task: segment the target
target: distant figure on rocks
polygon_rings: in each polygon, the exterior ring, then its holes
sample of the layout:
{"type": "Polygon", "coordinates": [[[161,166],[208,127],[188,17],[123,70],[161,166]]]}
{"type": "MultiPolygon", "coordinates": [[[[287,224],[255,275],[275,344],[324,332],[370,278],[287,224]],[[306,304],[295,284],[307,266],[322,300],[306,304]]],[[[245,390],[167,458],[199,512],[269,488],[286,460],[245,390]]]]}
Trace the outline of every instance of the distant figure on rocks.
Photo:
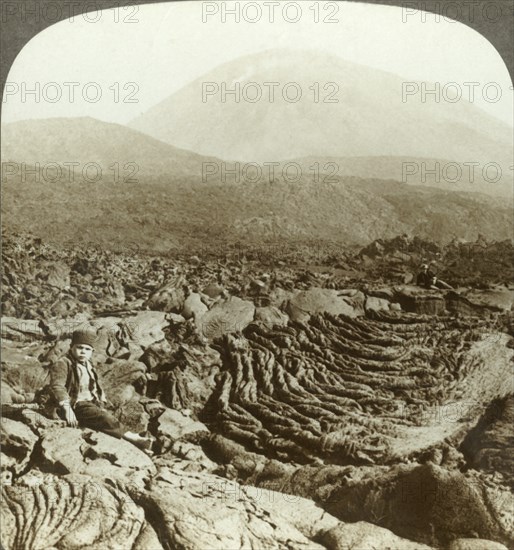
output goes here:
{"type": "Polygon", "coordinates": [[[432,279],[435,275],[429,268],[427,263],[421,265],[420,271],[417,276],[417,280],[416,281],[418,286],[421,286],[426,288],[430,288],[432,279]]]}
{"type": "Polygon", "coordinates": [[[50,389],[60,408],[60,415],[70,427],[86,427],[103,432],[114,437],[125,439],[148,453],[153,442],[153,437],[143,437],[136,433],[125,430],[120,423],[113,415],[103,408],[107,402],[104,392],[100,385],[97,374],[91,362],[96,335],[90,331],[78,330],[72,334],[71,347],[68,354],[57,360],[50,368],[50,389]]]}
{"type": "Polygon", "coordinates": [[[421,270],[418,274],[416,282],[418,286],[421,286],[428,289],[452,289],[453,287],[445,282],[437,278],[434,272],[430,269],[428,264],[421,264],[421,270]]]}

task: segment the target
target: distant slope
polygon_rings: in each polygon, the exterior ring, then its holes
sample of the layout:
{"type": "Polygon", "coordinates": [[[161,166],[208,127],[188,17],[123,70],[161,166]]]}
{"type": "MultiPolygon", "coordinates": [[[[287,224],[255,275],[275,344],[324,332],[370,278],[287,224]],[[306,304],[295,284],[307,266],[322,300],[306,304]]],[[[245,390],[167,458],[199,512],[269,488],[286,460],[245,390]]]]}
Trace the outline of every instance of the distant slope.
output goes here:
{"type": "Polygon", "coordinates": [[[321,181],[330,181],[332,175],[345,176],[353,176],[365,179],[372,179],[393,180],[412,185],[433,187],[448,191],[479,192],[494,196],[501,196],[513,199],[514,172],[505,166],[501,166],[501,178],[496,166],[491,165],[488,169],[484,164],[477,166],[457,162],[442,158],[396,157],[383,157],[307,157],[294,160],[305,172],[313,177],[316,172],[321,181]]]}
{"type": "Polygon", "coordinates": [[[416,235],[438,242],[446,242],[456,237],[474,241],[480,233],[490,239],[511,239],[513,234],[512,205],[477,194],[462,194],[375,180],[360,180],[356,178],[342,178],[335,184],[314,184],[308,181],[292,184],[277,181],[273,184],[205,185],[199,181],[173,185],[166,179],[161,183],[116,184],[100,183],[81,185],[71,183],[27,184],[11,181],[2,186],[2,214],[4,223],[13,230],[29,231],[45,240],[60,242],[93,242],[105,247],[124,246],[163,251],[178,247],[190,250],[200,247],[210,248],[225,242],[252,242],[261,245],[268,241],[306,242],[319,241],[335,241],[343,245],[366,244],[377,238],[387,238],[402,234],[416,235]]]}
{"type": "MultiPolygon", "coordinates": [[[[428,187],[416,187],[378,178],[358,178],[331,174],[330,179],[322,170],[316,180],[307,165],[316,158],[298,160],[303,165],[302,176],[295,182],[284,181],[283,164],[277,168],[275,181],[271,182],[265,176],[255,185],[243,180],[238,185],[228,176],[225,183],[217,175],[202,183],[202,163],[213,162],[219,167],[219,160],[176,148],[131,129],[89,118],[51,119],[13,123],[2,126],[2,161],[26,164],[29,168],[39,161],[41,177],[39,184],[29,175],[23,179],[21,171],[11,176],[4,174],[2,185],[2,209],[4,222],[14,229],[29,231],[49,241],[91,241],[107,247],[113,244],[134,243],[144,248],[165,251],[172,247],[208,246],[220,242],[285,240],[294,241],[330,240],[346,244],[365,244],[377,238],[386,238],[405,233],[441,242],[455,237],[473,240],[481,233],[489,239],[512,238],[512,201],[498,200],[479,194],[455,193],[428,187]],[[75,180],[44,178],[41,168],[46,163],[66,163],[80,163],[75,180]],[[79,172],[87,163],[95,163],[102,167],[104,177],[93,183],[85,180],[79,172]],[[136,163],[139,169],[135,176],[137,183],[123,182],[129,172],[123,169],[124,163],[136,163]],[[110,165],[120,163],[121,178],[115,183],[110,165]]],[[[351,172],[381,166],[380,175],[397,166],[396,161],[389,159],[377,162],[363,160],[361,167],[353,158],[347,166],[351,172]]]]}
{"type": "MultiPolygon", "coordinates": [[[[163,181],[163,177],[172,182],[191,178],[195,180],[202,177],[202,171],[213,170],[213,174],[205,176],[207,183],[232,183],[234,179],[229,172],[237,166],[241,181],[245,182],[244,161],[226,161],[213,157],[207,157],[176,147],[124,126],[105,122],[89,117],[28,120],[2,125],[1,153],[3,162],[15,162],[18,166],[5,167],[4,173],[19,170],[22,164],[30,166],[39,163],[41,180],[53,179],[56,172],[51,163],[57,163],[62,169],[62,180],[69,178],[67,163],[75,163],[76,180],[80,180],[81,172],[88,163],[99,165],[102,170],[102,181],[126,181],[130,179],[137,181],[163,181]],[[222,175],[226,168],[227,176],[222,175]]],[[[453,191],[477,191],[492,195],[513,196],[513,171],[507,171],[501,181],[495,182],[491,181],[495,174],[494,169],[484,175],[483,166],[474,167],[472,179],[470,168],[460,165],[461,177],[455,182],[450,180],[455,177],[455,162],[445,159],[406,157],[349,157],[310,156],[282,162],[272,170],[279,177],[291,162],[301,166],[303,176],[314,182],[329,182],[343,176],[353,176],[365,179],[392,179],[414,185],[425,185],[453,191]],[[429,172],[437,169],[437,176],[429,172]]],[[[259,162],[262,173],[260,182],[270,181],[271,169],[259,162]]],[[[88,172],[88,177],[95,180],[96,170],[92,165],[88,172]]],[[[254,175],[250,168],[247,177],[251,179],[254,175]]],[[[28,173],[27,178],[34,181],[34,176],[28,173]]],[[[291,173],[294,181],[295,172],[292,168],[291,173]]]]}
{"type": "MultiPolygon", "coordinates": [[[[113,178],[115,171],[114,163],[119,163],[120,178],[132,176],[139,180],[152,177],[167,175],[176,177],[186,175],[201,176],[202,162],[216,159],[207,159],[197,154],[171,146],[133,129],[121,125],[105,122],[88,117],[78,118],[56,118],[21,121],[2,125],[1,132],[1,149],[3,162],[10,161],[32,165],[39,161],[41,167],[48,163],[57,163],[62,168],[68,169],[63,163],[78,163],[76,170],[79,175],[86,163],[97,163],[102,169],[104,176],[113,178]]],[[[51,179],[56,172],[49,169],[47,179],[51,179]]],[[[94,166],[90,171],[90,178],[94,179],[95,175],[94,166]]]]}
{"type": "MultiPolygon", "coordinates": [[[[270,50],[261,53],[245,56],[219,66],[181,89],[132,121],[131,126],[163,141],[206,155],[257,162],[276,161],[306,157],[322,158],[331,157],[400,157],[446,159],[459,162],[498,163],[512,180],[513,142],[512,128],[465,100],[454,103],[421,101],[419,95],[402,98],[402,85],[409,79],[346,61],[336,56],[310,51],[270,50]],[[252,99],[257,92],[256,86],[248,88],[246,97],[241,91],[238,99],[228,93],[223,99],[221,88],[233,89],[251,82],[259,84],[262,96],[257,102],[246,101],[245,97],[252,99]],[[282,91],[287,83],[296,83],[303,92],[299,102],[286,101],[282,96],[282,91]],[[213,96],[201,96],[204,83],[218,90],[213,96]],[[273,102],[266,82],[277,82],[273,102]],[[314,103],[314,92],[310,87],[319,82],[319,101],[314,103]],[[338,93],[328,97],[336,89],[331,85],[324,89],[324,84],[332,82],[339,87],[338,93]],[[323,102],[330,99],[338,102],[323,102]]],[[[294,97],[292,86],[288,97],[294,97]]],[[[486,186],[481,191],[491,193],[486,186]]],[[[361,172],[350,175],[366,175],[361,172]]]]}

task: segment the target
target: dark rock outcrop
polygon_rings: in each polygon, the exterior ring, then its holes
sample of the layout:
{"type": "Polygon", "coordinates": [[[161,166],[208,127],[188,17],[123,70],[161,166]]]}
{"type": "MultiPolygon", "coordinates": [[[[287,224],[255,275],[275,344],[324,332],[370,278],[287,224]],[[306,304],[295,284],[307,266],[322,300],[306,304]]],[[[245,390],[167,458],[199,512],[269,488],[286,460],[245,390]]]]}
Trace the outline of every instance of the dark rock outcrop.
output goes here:
{"type": "Polygon", "coordinates": [[[255,325],[248,327],[244,337],[228,335],[223,342],[222,367],[215,402],[215,425],[226,435],[258,451],[283,460],[310,461],[315,457],[328,463],[343,464],[381,463],[406,457],[460,432],[489,400],[512,391],[502,381],[509,375],[512,350],[506,347],[507,336],[487,332],[487,327],[478,321],[458,322],[449,318],[434,320],[430,317],[391,312],[377,312],[375,320],[354,319],[342,316],[316,315],[307,323],[296,323],[270,331],[255,325]],[[453,351],[457,341],[461,342],[459,351],[453,351]]]}
{"type": "Polygon", "coordinates": [[[513,546],[512,495],[512,343],[511,294],[506,279],[512,246],[504,242],[487,246],[497,256],[489,274],[475,257],[463,263],[457,246],[438,247],[404,236],[390,242],[382,240],[361,254],[319,244],[315,263],[311,246],[286,248],[274,259],[273,251],[244,253],[224,246],[224,262],[196,257],[158,258],[51,246],[32,239],[7,240],[2,278],[4,313],[2,352],[2,544],[7,548],[92,548],[144,550],[244,547],[263,548],[380,548],[497,549],[513,546]],[[97,333],[94,358],[113,413],[130,429],[155,435],[152,458],[129,443],[86,429],[66,428],[47,400],[48,364],[68,351],[72,330],[88,326],[97,333]],[[474,289],[432,290],[402,284],[425,258],[441,254],[441,262],[452,259],[441,278],[453,283],[484,277],[474,289]],[[39,268],[56,264],[50,277],[39,268]]]}
{"type": "Polygon", "coordinates": [[[514,424],[514,397],[511,396],[503,400],[497,400],[491,403],[475,428],[469,432],[461,447],[471,467],[493,474],[500,475],[504,478],[506,483],[514,490],[514,436],[512,428],[514,424]]]}

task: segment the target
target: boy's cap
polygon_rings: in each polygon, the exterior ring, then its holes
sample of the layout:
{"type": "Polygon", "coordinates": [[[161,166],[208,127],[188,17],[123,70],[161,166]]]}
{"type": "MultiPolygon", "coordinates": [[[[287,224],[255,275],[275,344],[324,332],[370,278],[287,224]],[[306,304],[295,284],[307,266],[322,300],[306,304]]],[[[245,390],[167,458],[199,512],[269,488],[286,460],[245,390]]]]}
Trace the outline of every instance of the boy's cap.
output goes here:
{"type": "Polygon", "coordinates": [[[77,330],[73,332],[71,345],[88,345],[94,348],[95,343],[97,339],[96,333],[90,330],[77,330]]]}

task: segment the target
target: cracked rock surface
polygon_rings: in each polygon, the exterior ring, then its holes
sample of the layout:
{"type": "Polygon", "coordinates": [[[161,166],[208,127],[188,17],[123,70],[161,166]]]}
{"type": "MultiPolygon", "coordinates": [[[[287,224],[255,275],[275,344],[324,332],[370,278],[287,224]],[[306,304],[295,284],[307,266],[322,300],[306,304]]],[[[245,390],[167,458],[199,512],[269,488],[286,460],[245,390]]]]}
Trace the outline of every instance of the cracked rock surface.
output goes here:
{"type": "MultiPolygon", "coordinates": [[[[457,254],[457,244],[443,249],[415,239],[398,252],[398,240],[376,242],[357,253],[342,252],[337,259],[328,258],[323,271],[300,265],[294,253],[273,266],[227,256],[225,264],[196,257],[164,258],[43,247],[26,236],[6,240],[2,332],[2,488],[1,543],[10,550],[121,549],[125,550],[286,549],[503,550],[514,547],[512,452],[513,356],[512,290],[502,280],[511,272],[501,263],[498,272],[481,272],[482,285],[448,292],[413,287],[411,269],[424,253],[444,254],[450,265],[445,276],[455,286],[474,280],[457,254]],[[155,436],[152,457],[126,442],[92,430],[66,427],[50,406],[46,388],[49,364],[68,350],[72,331],[87,326],[96,332],[95,362],[113,414],[131,430],[155,436]]],[[[512,254],[506,245],[490,245],[491,254],[512,254]]]]}

